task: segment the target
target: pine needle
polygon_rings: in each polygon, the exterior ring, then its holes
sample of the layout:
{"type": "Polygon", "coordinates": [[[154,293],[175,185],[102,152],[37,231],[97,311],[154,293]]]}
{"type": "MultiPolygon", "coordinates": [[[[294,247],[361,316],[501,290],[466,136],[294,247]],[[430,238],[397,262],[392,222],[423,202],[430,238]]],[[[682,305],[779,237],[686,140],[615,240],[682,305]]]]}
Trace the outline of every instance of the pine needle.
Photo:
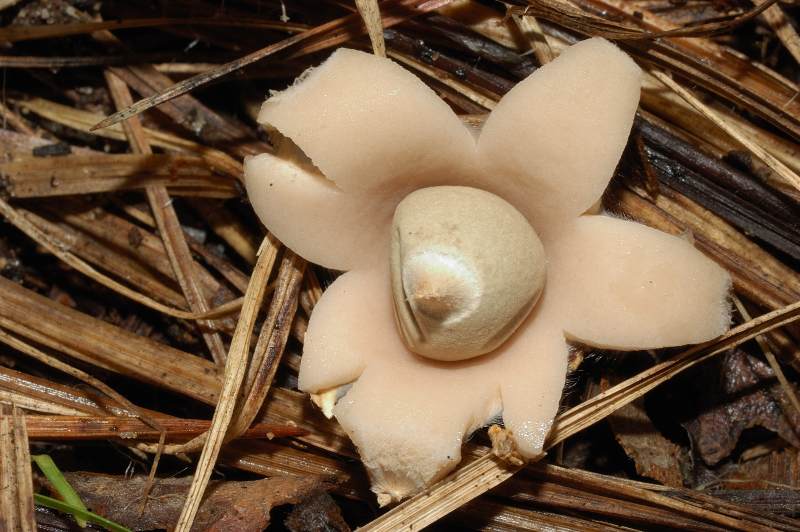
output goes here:
{"type": "MultiPolygon", "coordinates": [[[[92,127],[92,130],[108,127],[193,90],[210,82],[281,51],[292,47],[304,41],[323,36],[351,25],[360,19],[357,14],[345,16],[320,25],[276,43],[263,48],[236,60],[224,64],[212,71],[199,74],[180,82],[153,96],[141,100],[126,108],[111,115],[92,127]]],[[[412,11],[405,17],[400,17],[395,24],[417,13],[421,13],[439,7],[438,3],[424,0],[402,0],[392,3],[412,11]]]]}
{"type": "Polygon", "coordinates": [[[15,406],[0,405],[0,530],[19,532],[34,532],[37,528],[34,514],[33,489],[30,454],[24,414],[15,406]]]}
{"type": "Polygon", "coordinates": [[[69,246],[60,242],[56,242],[27,219],[9,204],[0,199],[0,213],[11,223],[39,244],[68,265],[99,283],[130,299],[159,312],[177,318],[198,320],[219,318],[235,312],[241,308],[242,302],[241,298],[229,302],[203,313],[188,312],[165,305],[124,285],[102,273],[86,262],[69,251],[69,246]]]}
{"type": "Polygon", "coordinates": [[[697,111],[739,142],[763,162],[798,190],[800,190],[800,176],[783,163],[752,140],[747,135],[703,103],[689,91],[681,86],[666,73],[652,69],[651,74],[690,104],[697,111]]]}
{"type": "Polygon", "coordinates": [[[381,57],[386,57],[386,48],[383,36],[383,31],[382,20],[377,0],[355,0],[359,12],[363,20],[371,42],[374,54],[381,57]]]}

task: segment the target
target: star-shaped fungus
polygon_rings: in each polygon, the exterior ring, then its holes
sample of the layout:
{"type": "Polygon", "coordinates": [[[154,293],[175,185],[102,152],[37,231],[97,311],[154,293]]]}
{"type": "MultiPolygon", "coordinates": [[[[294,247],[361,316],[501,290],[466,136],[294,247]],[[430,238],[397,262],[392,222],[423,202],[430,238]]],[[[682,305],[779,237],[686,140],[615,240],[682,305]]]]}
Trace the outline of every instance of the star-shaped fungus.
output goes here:
{"type": "Polygon", "coordinates": [[[505,94],[479,133],[464,126],[450,108],[419,79],[390,60],[347,49],[337,50],[328,60],[264,103],[258,120],[270,130],[276,150],[246,160],[246,185],[252,204],[267,228],[298,254],[323,266],[347,271],[328,288],[309,319],[298,384],[337,419],[357,447],[381,503],[403,499],[444,476],[460,462],[462,441],[478,428],[500,417],[523,458],[539,455],[557,411],[567,371],[568,340],[608,349],[633,350],[697,343],[721,334],[729,327],[729,275],[683,239],[611,216],[583,214],[601,198],[626,143],[639,100],[641,72],[632,60],[608,41],[592,38],[571,47],[505,94]]]}

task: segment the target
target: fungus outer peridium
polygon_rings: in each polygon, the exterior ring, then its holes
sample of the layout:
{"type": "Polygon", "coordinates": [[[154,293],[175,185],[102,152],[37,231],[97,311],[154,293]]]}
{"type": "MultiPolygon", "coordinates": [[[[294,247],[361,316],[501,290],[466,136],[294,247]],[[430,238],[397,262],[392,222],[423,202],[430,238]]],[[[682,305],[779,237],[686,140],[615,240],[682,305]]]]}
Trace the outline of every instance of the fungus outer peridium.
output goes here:
{"type": "Polygon", "coordinates": [[[392,61],[341,49],[300,83],[264,104],[262,118],[301,148],[317,168],[267,153],[246,161],[246,183],[254,208],[268,228],[299,255],[329,267],[346,270],[325,292],[310,318],[299,375],[299,389],[321,396],[357,447],[381,502],[407,497],[443,476],[459,462],[461,443],[471,432],[500,415],[522,457],[538,456],[557,410],[567,369],[566,335],[591,345],[623,349],[677,345],[710,339],[726,330],[728,274],[684,241],[634,223],[601,216],[579,216],[598,200],[615,168],[630,129],[638,102],[641,73],[630,58],[603,39],[590,39],[573,46],[519,84],[500,101],[476,140],[432,90],[392,61]],[[492,352],[464,361],[442,362],[418,356],[405,347],[395,321],[388,259],[392,217],[396,205],[413,190],[442,185],[470,186],[496,194],[516,207],[539,233],[547,255],[547,282],[538,302],[516,332],[492,352]],[[285,216],[290,205],[301,215],[285,216]],[[340,399],[342,385],[352,385],[340,399]],[[693,319],[685,319],[690,305],[693,319]],[[597,260],[609,251],[609,260],[597,260]]]}

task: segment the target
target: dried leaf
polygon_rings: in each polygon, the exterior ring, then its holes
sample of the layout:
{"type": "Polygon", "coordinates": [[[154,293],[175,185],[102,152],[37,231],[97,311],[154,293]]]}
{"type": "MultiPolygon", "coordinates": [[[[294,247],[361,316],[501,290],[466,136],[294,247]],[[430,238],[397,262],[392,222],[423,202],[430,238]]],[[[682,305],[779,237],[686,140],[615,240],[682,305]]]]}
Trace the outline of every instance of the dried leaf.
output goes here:
{"type": "Polygon", "coordinates": [[[99,367],[124,372],[131,377],[165,386],[181,393],[211,404],[215,403],[220,387],[216,369],[207,361],[148,338],[134,334],[57,303],[0,276],[0,326],[19,335],[46,346],[53,348],[99,367]],[[146,357],[146,353],[151,354],[153,358],[146,357]],[[46,321],[40,318],[47,315],[46,321]]]}
{"type": "Polygon", "coordinates": [[[531,14],[577,30],[586,34],[603,36],[610,39],[628,39],[632,40],[665,38],[663,37],[710,36],[727,31],[757,16],[778,0],[765,0],[755,8],[722,21],[718,20],[709,21],[688,27],[652,32],[648,32],[626,26],[612,20],[607,17],[599,17],[578,9],[567,0],[537,0],[529,6],[508,9],[510,13],[524,15],[531,14]]]}
{"type": "MultiPolygon", "coordinates": [[[[251,18],[241,19],[215,16],[207,18],[157,18],[102,21],[91,21],[61,24],[31,25],[16,24],[3,28],[0,32],[0,41],[15,42],[71,36],[102,31],[136,28],[147,28],[184,25],[201,26],[208,25],[212,26],[247,27],[259,28],[263,30],[272,29],[290,32],[298,32],[307,29],[304,25],[266,20],[255,20],[251,18]]],[[[17,0],[0,0],[0,9],[9,5],[13,5],[17,0]]]]}
{"type": "Polygon", "coordinates": [[[743,351],[736,349],[722,357],[719,367],[718,382],[713,382],[713,377],[703,380],[701,413],[684,425],[693,439],[693,447],[706,464],[715,465],[730,455],[735,448],[743,430],[757,426],[764,427],[779,434],[782,438],[796,447],[800,447],[800,439],[795,429],[800,422],[800,415],[793,409],[783,409],[778,398],[783,395],[779,384],[775,383],[775,375],[768,365],[743,351]]]}
{"type": "Polygon", "coordinates": [[[192,440],[187,446],[195,443],[203,446],[202,451],[193,480],[190,485],[176,529],[183,531],[190,530],[197,516],[200,505],[224,441],[225,435],[234,416],[237,399],[246,375],[253,328],[265,295],[267,281],[276,259],[278,248],[271,240],[265,239],[247,289],[241,314],[229,349],[223,377],[222,387],[216,406],[210,429],[203,437],[192,440]]]}
{"type": "Polygon", "coordinates": [[[644,406],[644,400],[639,399],[619,409],[609,417],[609,422],[615,437],[629,457],[633,460],[638,474],[655,480],[667,486],[683,487],[684,483],[681,464],[685,457],[685,453],[682,448],[663,436],[653,424],[646,412],[644,406]]]}
{"type": "MultiPolygon", "coordinates": [[[[761,15],[774,30],[778,37],[797,62],[800,63],[800,38],[797,31],[787,17],[784,11],[779,4],[770,7],[766,10],[761,15]]],[[[766,2],[764,0],[752,0],[755,5],[760,5],[766,2]]]]}
{"type": "MultiPolygon", "coordinates": [[[[203,157],[212,169],[231,177],[238,178],[242,175],[242,163],[223,152],[199,144],[164,131],[154,129],[144,128],[144,132],[148,142],[154,146],[180,152],[192,152],[203,157]]],[[[78,109],[40,98],[33,98],[19,103],[20,108],[31,111],[51,121],[82,131],[86,131],[94,124],[103,118],[102,115],[78,109]]],[[[118,140],[125,140],[126,136],[123,128],[120,124],[115,126],[96,131],[95,135],[118,140]]]]}
{"type": "Polygon", "coordinates": [[[755,448],[750,448],[742,454],[742,459],[729,467],[724,468],[718,481],[703,487],[742,490],[764,490],[773,487],[786,489],[795,488],[800,488],[800,452],[795,448],[786,445],[779,437],[765,445],[765,454],[746,460],[745,456],[755,448]]]}
{"type": "MultiPolygon", "coordinates": [[[[134,418],[122,416],[69,416],[65,415],[51,416],[27,415],[25,419],[29,438],[36,441],[49,440],[55,441],[84,440],[116,440],[125,442],[158,440],[161,432],[134,418]]],[[[156,416],[154,418],[165,432],[166,439],[170,442],[186,440],[201,434],[210,428],[210,422],[206,420],[184,419],[156,416]]],[[[260,423],[254,425],[240,435],[241,438],[266,439],[288,436],[301,436],[306,434],[305,430],[288,425],[268,424],[260,423]]]]}
{"type": "MultiPolygon", "coordinates": [[[[174,526],[182,507],[185,494],[193,477],[157,479],[143,512],[139,512],[143,490],[147,479],[144,475],[131,478],[82,472],[64,474],[67,479],[88,506],[96,513],[135,530],[170,529],[174,526]]],[[[314,478],[276,477],[257,481],[237,482],[213,481],[209,483],[208,494],[197,516],[194,530],[212,530],[218,532],[234,532],[261,531],[269,524],[271,508],[281,505],[297,503],[313,491],[330,489],[331,485],[327,485],[314,478]]]]}

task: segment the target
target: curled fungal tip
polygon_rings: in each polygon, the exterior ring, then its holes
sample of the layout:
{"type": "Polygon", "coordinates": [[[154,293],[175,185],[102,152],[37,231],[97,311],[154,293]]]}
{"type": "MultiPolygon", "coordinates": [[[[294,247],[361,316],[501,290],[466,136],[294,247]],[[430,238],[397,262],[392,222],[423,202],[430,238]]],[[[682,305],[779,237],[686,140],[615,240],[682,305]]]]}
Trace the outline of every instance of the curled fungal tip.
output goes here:
{"type": "Polygon", "coordinates": [[[545,277],[544,251],[538,236],[524,217],[506,201],[488,192],[468,187],[443,186],[420,189],[407,196],[397,207],[393,220],[391,265],[393,294],[398,325],[405,343],[413,352],[433,359],[447,361],[468,359],[492,351],[511,335],[528,314],[540,295],[545,277]]]}

